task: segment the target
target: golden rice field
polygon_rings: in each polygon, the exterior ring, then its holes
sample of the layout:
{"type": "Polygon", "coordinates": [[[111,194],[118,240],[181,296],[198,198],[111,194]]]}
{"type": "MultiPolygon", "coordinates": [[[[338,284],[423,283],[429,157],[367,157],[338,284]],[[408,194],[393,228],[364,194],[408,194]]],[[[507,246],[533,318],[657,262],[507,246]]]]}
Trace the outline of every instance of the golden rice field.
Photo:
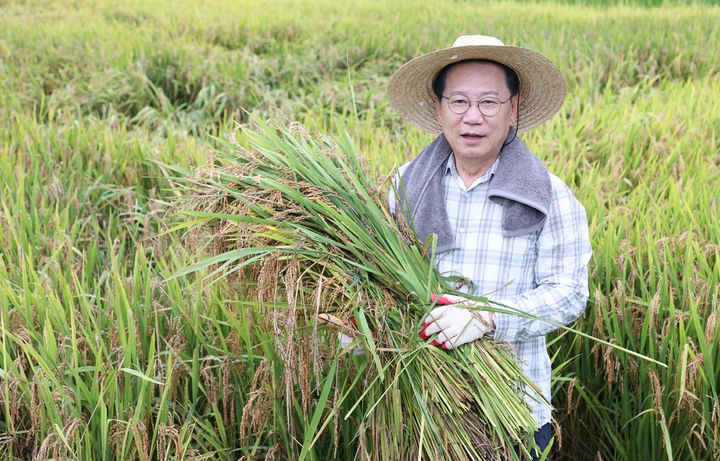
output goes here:
{"type": "MultiPolygon", "coordinates": [[[[330,0],[287,1],[0,1],[0,458],[10,460],[79,459],[365,460],[387,453],[382,434],[334,390],[362,375],[372,358],[337,356],[332,335],[316,332],[320,367],[311,370],[298,367],[298,377],[287,381],[283,351],[294,337],[299,353],[309,355],[307,329],[278,330],[261,301],[253,274],[216,279],[212,265],[197,265],[216,251],[208,242],[215,230],[188,209],[189,180],[237,160],[236,144],[246,148],[255,131],[250,121],[300,122],[307,131],[328,136],[359,156],[378,183],[427,144],[432,137],[407,126],[389,106],[384,91],[389,76],[400,64],[422,53],[449,46],[458,34],[481,33],[543,52],[563,70],[569,91],[557,116],[523,138],[552,171],[570,185],[587,210],[594,253],[590,266],[590,298],[586,312],[572,328],[606,343],[564,330],[549,341],[554,367],[553,398],[557,431],[552,460],[720,460],[720,123],[720,8],[712,2],[655,1],[473,2],[330,0]],[[639,358],[607,344],[623,347],[653,360],[639,358]]],[[[389,414],[396,410],[390,396],[376,406],[389,414]]],[[[287,281],[287,271],[262,276],[287,281]]]]}

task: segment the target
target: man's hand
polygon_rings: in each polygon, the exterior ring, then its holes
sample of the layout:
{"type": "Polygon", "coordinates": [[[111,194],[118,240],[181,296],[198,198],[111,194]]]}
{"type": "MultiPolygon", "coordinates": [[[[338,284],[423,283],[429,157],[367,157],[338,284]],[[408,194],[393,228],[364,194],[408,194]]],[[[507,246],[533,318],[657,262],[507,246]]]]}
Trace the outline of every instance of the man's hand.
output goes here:
{"type": "Polygon", "coordinates": [[[437,305],[424,320],[422,329],[418,334],[425,340],[436,334],[438,335],[431,344],[440,346],[444,349],[449,350],[479,339],[493,329],[492,318],[492,313],[473,309],[479,307],[477,303],[458,296],[444,295],[438,299],[438,295],[433,295],[433,301],[437,300],[437,305]]]}
{"type": "Polygon", "coordinates": [[[354,355],[363,355],[365,352],[363,345],[357,344],[351,348],[351,344],[356,341],[360,334],[356,328],[354,319],[349,322],[347,322],[331,314],[325,313],[318,314],[318,321],[323,324],[327,325],[332,328],[338,330],[337,336],[341,349],[344,353],[350,352],[354,355]]]}
{"type": "Polygon", "coordinates": [[[365,350],[363,346],[356,343],[355,347],[350,347],[353,342],[356,342],[357,337],[352,337],[345,334],[341,332],[338,332],[338,338],[340,345],[341,349],[345,352],[350,352],[356,356],[365,354],[365,350]]]}

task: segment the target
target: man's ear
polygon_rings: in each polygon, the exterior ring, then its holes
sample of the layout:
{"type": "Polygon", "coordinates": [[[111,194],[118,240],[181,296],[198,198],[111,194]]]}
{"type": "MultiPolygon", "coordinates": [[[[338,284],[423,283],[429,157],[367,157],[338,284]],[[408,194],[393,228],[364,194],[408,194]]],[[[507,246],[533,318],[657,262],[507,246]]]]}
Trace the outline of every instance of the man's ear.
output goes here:
{"type": "Polygon", "coordinates": [[[438,118],[440,117],[441,113],[441,100],[437,98],[437,96],[433,94],[433,96],[432,96],[438,118]]]}
{"type": "Polygon", "coordinates": [[[512,103],[511,110],[512,110],[511,121],[513,125],[517,125],[518,119],[518,112],[520,101],[520,95],[518,94],[514,96],[513,96],[511,100],[511,105],[512,103]]]}

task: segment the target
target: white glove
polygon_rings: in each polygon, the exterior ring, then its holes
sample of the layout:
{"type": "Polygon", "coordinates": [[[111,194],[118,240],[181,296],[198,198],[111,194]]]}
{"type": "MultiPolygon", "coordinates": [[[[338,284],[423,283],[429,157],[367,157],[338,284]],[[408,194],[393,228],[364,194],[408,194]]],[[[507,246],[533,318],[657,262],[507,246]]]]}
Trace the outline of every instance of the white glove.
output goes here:
{"type": "Polygon", "coordinates": [[[345,334],[341,332],[338,332],[338,338],[340,345],[341,349],[345,352],[351,352],[354,356],[363,355],[365,352],[364,347],[359,344],[356,345],[350,349],[351,344],[357,339],[345,334]]]}
{"type": "Polygon", "coordinates": [[[494,329],[492,321],[492,313],[475,309],[482,305],[458,296],[444,295],[437,300],[438,307],[432,310],[423,323],[423,328],[418,334],[425,340],[437,333],[437,337],[431,344],[439,346],[446,350],[453,349],[470,342],[477,340],[494,329]]]}

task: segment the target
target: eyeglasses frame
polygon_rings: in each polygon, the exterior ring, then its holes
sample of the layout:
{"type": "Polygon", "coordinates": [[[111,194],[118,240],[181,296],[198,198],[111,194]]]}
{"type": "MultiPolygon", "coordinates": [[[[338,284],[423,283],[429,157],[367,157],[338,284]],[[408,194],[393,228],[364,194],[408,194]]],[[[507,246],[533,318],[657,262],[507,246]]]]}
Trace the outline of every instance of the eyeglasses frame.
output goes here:
{"type": "Polygon", "coordinates": [[[502,109],[502,105],[506,103],[512,99],[514,95],[512,95],[504,101],[494,97],[486,97],[476,100],[471,100],[469,97],[459,94],[449,96],[441,95],[441,99],[443,98],[448,100],[447,106],[449,111],[456,115],[465,115],[472,105],[475,105],[480,113],[485,117],[495,117],[502,109]],[[494,114],[490,115],[485,114],[480,108],[479,102],[485,99],[489,98],[497,100],[500,104],[498,111],[494,114]],[[468,106],[466,110],[460,113],[456,112],[450,108],[449,101],[451,98],[456,96],[463,97],[469,102],[468,106]]]}

